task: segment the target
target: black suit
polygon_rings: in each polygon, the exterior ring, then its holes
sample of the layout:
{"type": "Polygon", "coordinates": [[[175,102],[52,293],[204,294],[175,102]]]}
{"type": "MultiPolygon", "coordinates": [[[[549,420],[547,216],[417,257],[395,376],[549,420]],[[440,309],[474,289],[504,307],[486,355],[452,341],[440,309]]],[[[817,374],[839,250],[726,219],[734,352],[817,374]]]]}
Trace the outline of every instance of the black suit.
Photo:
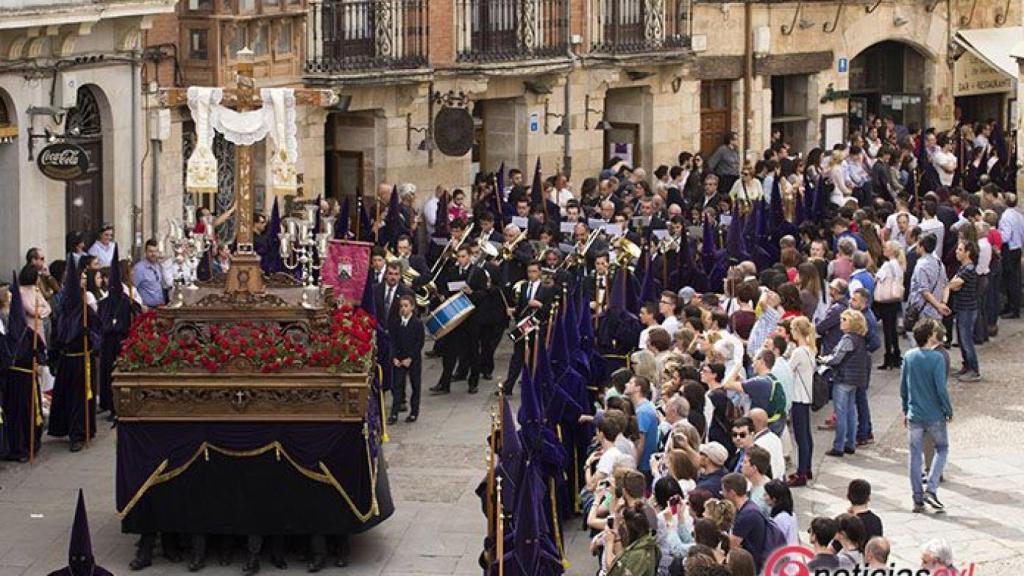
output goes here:
{"type": "MultiPolygon", "coordinates": [[[[452,379],[462,379],[468,375],[471,362],[471,350],[468,344],[468,329],[467,322],[465,321],[436,342],[442,355],[442,373],[436,386],[438,390],[449,391],[452,379]],[[457,364],[460,374],[454,375],[457,364]]],[[[458,266],[453,264],[445,269],[440,275],[438,287],[441,292],[446,294],[445,298],[451,297],[457,293],[448,290],[448,284],[452,282],[468,282],[469,276],[472,266],[468,267],[464,270],[460,270],[458,266]]]]}
{"type": "MultiPolygon", "coordinates": [[[[538,325],[538,330],[528,339],[531,343],[536,336],[545,332],[544,328],[550,308],[556,292],[555,288],[544,286],[543,281],[538,281],[532,299],[541,302],[542,306],[535,316],[535,320],[538,325]]],[[[504,386],[504,394],[511,394],[524,366],[524,355],[527,351],[526,340],[522,340],[515,344],[504,386]]],[[[514,322],[518,323],[528,315],[532,309],[529,307],[531,282],[526,281],[522,286],[516,299],[514,322]]]]}
{"type": "Polygon", "coordinates": [[[395,320],[399,317],[399,299],[403,296],[413,296],[412,291],[400,281],[394,289],[394,294],[391,301],[390,311],[387,309],[386,294],[388,287],[386,282],[378,284],[373,287],[374,302],[377,321],[386,328],[390,327],[395,320]]]}
{"type": "Polygon", "coordinates": [[[405,402],[405,380],[408,375],[412,390],[410,401],[410,415],[418,415],[420,403],[422,360],[422,351],[424,344],[424,331],[422,322],[413,314],[403,327],[401,316],[389,327],[391,352],[389,366],[392,371],[392,390],[393,400],[391,416],[397,418],[400,408],[405,402]],[[405,360],[410,358],[412,362],[408,367],[402,366],[395,366],[394,360],[405,360]]]}

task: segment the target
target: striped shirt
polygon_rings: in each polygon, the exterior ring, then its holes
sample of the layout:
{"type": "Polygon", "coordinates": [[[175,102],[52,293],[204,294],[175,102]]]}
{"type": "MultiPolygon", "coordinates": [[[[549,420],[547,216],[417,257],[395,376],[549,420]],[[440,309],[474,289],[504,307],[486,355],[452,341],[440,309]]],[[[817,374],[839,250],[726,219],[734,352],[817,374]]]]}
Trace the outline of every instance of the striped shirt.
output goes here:
{"type": "Polygon", "coordinates": [[[978,307],[978,292],[977,288],[978,278],[974,263],[962,265],[956,274],[955,278],[960,278],[963,282],[962,286],[954,294],[951,304],[952,310],[956,312],[976,310],[978,307]]]}
{"type": "Polygon", "coordinates": [[[915,266],[911,281],[908,301],[910,305],[921,308],[921,315],[928,317],[941,320],[942,315],[923,298],[926,291],[931,292],[936,299],[941,301],[943,292],[947,283],[943,265],[933,253],[929,253],[919,258],[915,266]]]}

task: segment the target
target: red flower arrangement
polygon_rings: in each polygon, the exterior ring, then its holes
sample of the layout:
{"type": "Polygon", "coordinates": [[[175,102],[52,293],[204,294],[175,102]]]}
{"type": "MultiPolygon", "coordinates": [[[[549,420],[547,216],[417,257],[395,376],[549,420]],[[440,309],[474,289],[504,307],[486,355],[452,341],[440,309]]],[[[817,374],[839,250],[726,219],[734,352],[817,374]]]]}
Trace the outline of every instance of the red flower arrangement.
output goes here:
{"type": "Polygon", "coordinates": [[[362,310],[347,305],[333,311],[326,332],[306,332],[299,330],[284,330],[275,322],[242,321],[235,323],[213,324],[202,334],[183,330],[177,338],[170,336],[172,322],[152,312],[137,316],[128,337],[124,340],[118,364],[119,369],[129,372],[151,369],[173,372],[190,369],[203,369],[211,373],[221,372],[241,358],[255,370],[265,373],[307,368],[320,369],[332,373],[342,372],[359,373],[367,371],[372,364],[376,323],[374,318],[362,310]]]}

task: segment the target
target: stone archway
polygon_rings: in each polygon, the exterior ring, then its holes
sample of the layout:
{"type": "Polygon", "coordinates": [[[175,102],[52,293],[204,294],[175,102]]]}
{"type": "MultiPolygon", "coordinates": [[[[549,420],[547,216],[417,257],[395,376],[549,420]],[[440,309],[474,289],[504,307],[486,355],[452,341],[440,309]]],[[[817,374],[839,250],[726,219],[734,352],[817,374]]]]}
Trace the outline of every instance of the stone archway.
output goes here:
{"type": "Polygon", "coordinates": [[[897,124],[905,126],[915,125],[924,128],[927,103],[926,88],[930,70],[934,65],[934,56],[917,45],[901,40],[883,40],[864,48],[850,60],[849,77],[851,129],[863,124],[869,116],[892,117],[897,124]]]}
{"type": "MultiPolygon", "coordinates": [[[[3,266],[0,271],[7,272],[20,263],[20,255],[23,251],[23,247],[19,245],[20,179],[19,151],[24,149],[24,145],[19,146],[18,123],[18,115],[13,100],[7,92],[0,88],[0,132],[3,136],[3,140],[0,144],[0,172],[3,176],[0,180],[0,203],[4,208],[0,213],[0,251],[3,266]]],[[[3,273],[0,280],[9,282],[10,278],[3,273]]]]}

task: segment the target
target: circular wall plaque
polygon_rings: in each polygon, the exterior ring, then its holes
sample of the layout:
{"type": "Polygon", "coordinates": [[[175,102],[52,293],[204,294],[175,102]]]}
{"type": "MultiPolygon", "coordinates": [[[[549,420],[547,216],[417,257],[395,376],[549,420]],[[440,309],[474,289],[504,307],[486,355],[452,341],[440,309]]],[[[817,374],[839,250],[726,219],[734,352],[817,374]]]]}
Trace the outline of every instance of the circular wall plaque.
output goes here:
{"type": "Polygon", "coordinates": [[[443,107],[436,115],[434,120],[433,135],[437,149],[447,156],[463,156],[472,148],[474,137],[474,124],[472,116],[466,108],[456,107],[443,107]]]}

